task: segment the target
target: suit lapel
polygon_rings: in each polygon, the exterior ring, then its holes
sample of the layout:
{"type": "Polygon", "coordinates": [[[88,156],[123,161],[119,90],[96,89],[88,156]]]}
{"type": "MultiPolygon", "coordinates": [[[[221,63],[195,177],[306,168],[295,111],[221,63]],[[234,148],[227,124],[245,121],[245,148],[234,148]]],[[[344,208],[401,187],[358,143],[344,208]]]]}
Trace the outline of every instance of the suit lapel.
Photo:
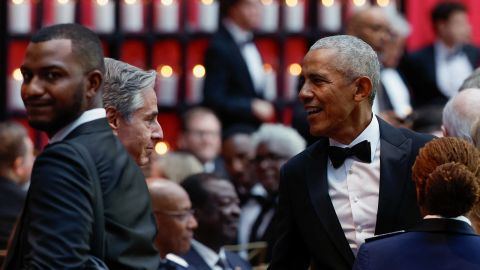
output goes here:
{"type": "Polygon", "coordinates": [[[350,264],[353,264],[354,257],[337,216],[330,197],[328,193],[327,164],[328,154],[327,156],[328,139],[320,139],[311,153],[311,157],[308,161],[306,170],[308,191],[314,209],[320,221],[337,249],[350,264]]]}
{"type": "Polygon", "coordinates": [[[406,138],[394,128],[385,123],[385,122],[378,117],[380,128],[381,149],[380,164],[380,180],[379,201],[376,225],[375,234],[379,234],[389,232],[394,224],[394,219],[397,214],[395,210],[397,209],[404,196],[406,185],[405,181],[411,178],[406,175],[410,170],[408,168],[408,160],[412,142],[406,138]]]}
{"type": "Polygon", "coordinates": [[[197,270],[210,270],[210,268],[197,251],[192,247],[191,246],[190,250],[182,257],[186,260],[190,267],[197,270]]]}

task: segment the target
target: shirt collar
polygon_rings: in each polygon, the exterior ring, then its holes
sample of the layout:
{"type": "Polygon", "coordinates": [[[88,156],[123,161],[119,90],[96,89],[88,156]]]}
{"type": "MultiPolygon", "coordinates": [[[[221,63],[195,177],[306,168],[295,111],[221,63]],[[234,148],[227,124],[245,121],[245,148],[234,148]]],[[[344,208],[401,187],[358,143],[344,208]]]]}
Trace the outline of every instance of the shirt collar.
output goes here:
{"type": "Polygon", "coordinates": [[[438,41],[434,44],[435,48],[435,55],[437,59],[445,59],[450,55],[454,55],[458,52],[461,52],[462,45],[458,45],[453,47],[454,48],[448,48],[443,42],[439,41],[438,41]]]}
{"type": "Polygon", "coordinates": [[[215,253],[214,251],[201,243],[193,239],[192,241],[192,245],[193,247],[200,255],[205,261],[210,268],[213,269],[215,265],[216,265],[220,258],[220,254],[215,253]]]}
{"type": "Polygon", "coordinates": [[[439,215],[427,215],[423,218],[426,219],[449,219],[461,221],[465,222],[471,226],[472,225],[470,220],[466,217],[462,215],[457,217],[449,218],[444,217],[439,215]]]}
{"type": "Polygon", "coordinates": [[[351,147],[365,140],[369,141],[370,142],[371,152],[370,150],[371,156],[371,160],[374,160],[374,158],[376,151],[380,138],[379,124],[375,114],[374,116],[373,114],[371,121],[367,127],[349,144],[348,145],[342,144],[338,142],[331,138],[329,138],[330,145],[344,148],[345,147],[351,147]]]}
{"type": "Polygon", "coordinates": [[[101,108],[98,108],[94,109],[88,110],[82,113],[78,118],[61,129],[51,138],[50,137],[49,144],[50,144],[61,141],[71,133],[74,129],[82,124],[95,120],[106,117],[106,113],[105,109],[101,108]]]}
{"type": "Polygon", "coordinates": [[[248,31],[243,30],[243,29],[230,19],[227,18],[223,20],[224,25],[226,28],[230,33],[237,44],[241,44],[253,39],[253,33],[248,31]]]}

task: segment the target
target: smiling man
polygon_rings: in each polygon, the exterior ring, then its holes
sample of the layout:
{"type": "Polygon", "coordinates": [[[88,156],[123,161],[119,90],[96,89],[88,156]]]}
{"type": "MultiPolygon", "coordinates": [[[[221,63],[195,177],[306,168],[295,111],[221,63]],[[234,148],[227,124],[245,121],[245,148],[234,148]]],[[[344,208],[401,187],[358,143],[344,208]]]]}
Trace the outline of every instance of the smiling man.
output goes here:
{"type": "Polygon", "coordinates": [[[157,119],[158,112],[157,103],[157,98],[154,89],[156,75],[155,71],[146,72],[129,64],[109,58],[105,58],[105,76],[103,100],[109,124],[113,131],[124,145],[131,156],[139,166],[144,166],[149,162],[151,153],[154,151],[155,144],[163,138],[163,134],[162,129],[157,119]]]}
{"type": "Polygon", "coordinates": [[[24,79],[21,89],[21,95],[26,108],[29,125],[37,129],[46,132],[49,138],[49,144],[35,161],[27,198],[12,243],[9,247],[4,269],[159,269],[160,259],[153,245],[156,229],[147,188],[141,171],[112,132],[108,124],[105,111],[101,105],[101,94],[104,77],[104,58],[100,40],[92,31],[78,24],[60,24],[42,29],[33,35],[27,49],[21,69],[24,79]]]}
{"type": "Polygon", "coordinates": [[[358,248],[368,237],[407,228],[421,219],[416,202],[415,188],[411,176],[411,167],[419,148],[432,138],[406,130],[394,128],[372,114],[372,104],[379,85],[379,63],[376,53],[369,45],[355,37],[342,35],[323,38],[314,44],[304,58],[302,71],[305,82],[302,87],[299,96],[308,114],[311,135],[322,137],[318,141],[301,153],[288,161],[282,168],[280,174],[278,217],[279,222],[272,260],[269,269],[307,269],[310,265],[312,269],[351,269],[358,248]]]}

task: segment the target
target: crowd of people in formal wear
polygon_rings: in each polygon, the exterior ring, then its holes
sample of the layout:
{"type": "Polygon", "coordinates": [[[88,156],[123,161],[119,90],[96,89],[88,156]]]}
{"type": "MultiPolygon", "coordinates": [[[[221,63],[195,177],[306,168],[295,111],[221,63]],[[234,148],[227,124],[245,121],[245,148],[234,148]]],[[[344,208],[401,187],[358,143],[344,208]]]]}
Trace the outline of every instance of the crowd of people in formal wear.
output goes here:
{"type": "Polygon", "coordinates": [[[33,144],[24,127],[14,122],[0,123],[0,263],[4,269],[267,269],[480,269],[480,165],[480,70],[480,50],[469,43],[471,31],[465,6],[457,2],[441,2],[432,9],[431,19],[437,39],[431,46],[405,55],[404,45],[409,33],[408,23],[400,18],[390,18],[380,7],[370,7],[351,14],[344,35],[323,36],[313,44],[304,56],[292,126],[274,122],[277,105],[264,97],[265,80],[261,56],[252,40],[259,21],[258,0],[221,0],[222,21],[218,33],[212,37],[205,56],[204,102],[181,112],[179,136],[175,150],[163,155],[156,154],[155,147],[164,137],[157,104],[155,71],[146,71],[115,59],[105,58],[99,37],[86,27],[76,24],[60,24],[42,28],[31,37],[21,68],[24,79],[21,92],[30,127],[47,133],[50,143],[35,156],[33,144]]]}

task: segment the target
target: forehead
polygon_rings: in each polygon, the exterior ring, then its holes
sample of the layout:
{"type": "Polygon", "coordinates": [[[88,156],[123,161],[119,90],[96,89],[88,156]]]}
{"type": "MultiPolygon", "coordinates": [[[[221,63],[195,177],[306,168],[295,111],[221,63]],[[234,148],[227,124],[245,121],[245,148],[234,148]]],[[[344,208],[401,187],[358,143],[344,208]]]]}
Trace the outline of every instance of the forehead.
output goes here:
{"type": "Polygon", "coordinates": [[[50,66],[69,66],[75,63],[73,55],[72,44],[71,40],[65,39],[59,39],[55,40],[52,40],[35,43],[29,43],[26,51],[26,55],[22,66],[32,68],[50,66]]]}
{"type": "Polygon", "coordinates": [[[207,190],[207,192],[215,197],[236,197],[236,194],[233,186],[229,181],[225,180],[208,180],[204,185],[205,190],[207,190]]]}
{"type": "Polygon", "coordinates": [[[191,203],[188,195],[183,189],[179,188],[170,188],[167,193],[165,191],[158,194],[152,194],[153,199],[152,200],[154,209],[158,210],[171,211],[183,210],[191,208],[191,203]]]}
{"type": "Polygon", "coordinates": [[[157,112],[158,111],[157,104],[157,99],[156,94],[152,86],[147,88],[142,90],[141,93],[143,100],[143,106],[138,109],[137,112],[139,112],[149,114],[153,112],[157,112]]]}
{"type": "Polygon", "coordinates": [[[304,58],[303,63],[302,71],[306,76],[310,73],[318,73],[324,71],[331,71],[335,69],[335,59],[338,54],[337,50],[333,49],[315,49],[308,52],[304,58]]]}
{"type": "Polygon", "coordinates": [[[189,128],[196,128],[204,130],[220,130],[220,123],[218,119],[213,115],[209,113],[199,113],[192,116],[188,123],[189,128]]]}

